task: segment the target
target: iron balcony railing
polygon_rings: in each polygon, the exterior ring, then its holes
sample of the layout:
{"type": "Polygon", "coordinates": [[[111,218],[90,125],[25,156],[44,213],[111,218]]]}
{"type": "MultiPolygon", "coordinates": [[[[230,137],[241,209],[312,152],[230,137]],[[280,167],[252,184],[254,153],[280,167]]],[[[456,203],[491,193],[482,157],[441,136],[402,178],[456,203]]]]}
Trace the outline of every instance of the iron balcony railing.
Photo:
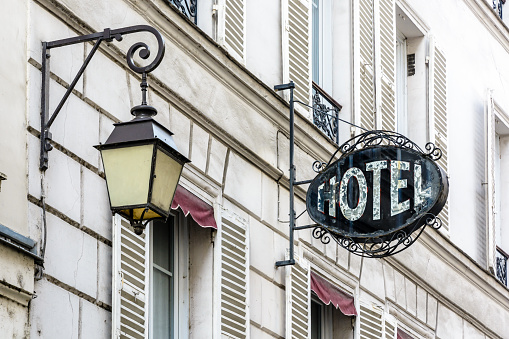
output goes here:
{"type": "Polygon", "coordinates": [[[338,103],[318,85],[314,82],[312,83],[313,89],[313,123],[333,141],[337,144],[339,144],[339,126],[338,122],[339,118],[339,111],[341,110],[342,106],[338,103]]]}
{"type": "Polygon", "coordinates": [[[166,0],[166,2],[174,6],[182,13],[188,18],[196,24],[197,24],[197,0],[166,0]]]}
{"type": "Polygon", "coordinates": [[[506,0],[492,0],[493,8],[497,13],[500,18],[503,19],[503,6],[506,2],[506,0]]]}
{"type": "Polygon", "coordinates": [[[502,282],[505,286],[508,286],[508,270],[507,263],[508,265],[509,254],[508,254],[497,246],[496,251],[496,276],[498,280],[502,282]]]}

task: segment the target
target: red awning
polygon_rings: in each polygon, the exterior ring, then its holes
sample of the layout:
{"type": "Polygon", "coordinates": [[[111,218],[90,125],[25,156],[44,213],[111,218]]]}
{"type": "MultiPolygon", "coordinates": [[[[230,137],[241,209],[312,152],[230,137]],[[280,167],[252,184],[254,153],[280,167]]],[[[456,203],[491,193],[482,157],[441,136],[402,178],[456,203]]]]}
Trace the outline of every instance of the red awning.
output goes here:
{"type": "Polygon", "coordinates": [[[311,290],[315,292],[319,298],[324,304],[328,305],[331,303],[344,314],[349,316],[358,315],[354,304],[354,298],[342,291],[338,288],[323,278],[312,272],[311,273],[311,290]]]}
{"type": "Polygon", "coordinates": [[[397,330],[397,339],[413,339],[412,337],[405,332],[399,328],[397,330]]]}
{"type": "Polygon", "coordinates": [[[186,189],[179,185],[178,185],[175,193],[171,208],[176,209],[180,208],[183,212],[186,217],[190,213],[194,221],[203,227],[211,227],[217,230],[217,225],[214,216],[214,212],[213,207],[208,204],[196,196],[186,189]]]}

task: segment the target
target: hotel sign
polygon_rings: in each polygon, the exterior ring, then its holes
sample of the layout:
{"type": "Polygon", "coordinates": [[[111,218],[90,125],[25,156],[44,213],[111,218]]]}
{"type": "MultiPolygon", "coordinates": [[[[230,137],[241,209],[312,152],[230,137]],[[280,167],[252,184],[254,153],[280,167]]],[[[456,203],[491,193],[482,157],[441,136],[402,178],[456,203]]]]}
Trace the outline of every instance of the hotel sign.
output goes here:
{"type": "Polygon", "coordinates": [[[334,236],[351,239],[357,243],[391,241],[396,233],[410,234],[426,223],[427,216],[436,216],[442,209],[446,202],[448,194],[448,180],[444,171],[436,164],[431,153],[427,154],[413,148],[378,144],[345,153],[340,159],[330,164],[315,177],[308,188],[306,203],[309,216],[334,236]]]}

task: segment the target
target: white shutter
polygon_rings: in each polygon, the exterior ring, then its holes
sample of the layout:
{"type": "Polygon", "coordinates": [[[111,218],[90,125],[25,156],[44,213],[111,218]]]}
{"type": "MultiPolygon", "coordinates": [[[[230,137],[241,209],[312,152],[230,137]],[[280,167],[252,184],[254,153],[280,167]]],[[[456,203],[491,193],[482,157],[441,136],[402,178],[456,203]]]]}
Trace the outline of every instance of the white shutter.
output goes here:
{"type": "Polygon", "coordinates": [[[282,0],[283,44],[283,80],[285,83],[291,81],[295,82],[294,100],[303,102],[307,104],[311,103],[311,24],[311,0],[282,0]]]}
{"type": "Polygon", "coordinates": [[[135,338],[137,339],[148,338],[149,273],[149,250],[148,248],[149,230],[148,226],[142,235],[136,235],[127,221],[116,214],[113,218],[113,262],[112,277],[113,289],[112,302],[112,338],[135,338]]]}
{"type": "Polygon", "coordinates": [[[237,58],[240,62],[245,63],[246,43],[245,39],[246,35],[246,21],[245,0],[219,0],[218,39],[220,44],[224,46],[230,54],[237,58]]]}
{"type": "Polygon", "coordinates": [[[485,112],[485,162],[486,166],[485,170],[486,208],[487,232],[487,259],[488,267],[491,272],[495,272],[496,242],[496,222],[495,213],[496,209],[495,192],[495,143],[496,139],[495,128],[495,115],[493,98],[491,91],[488,91],[485,112]]]}
{"type": "Polygon", "coordinates": [[[387,339],[397,339],[397,322],[396,318],[386,313],[385,312],[384,319],[384,338],[387,339]]]}
{"type": "Polygon", "coordinates": [[[359,67],[360,67],[358,91],[360,99],[356,116],[356,123],[362,127],[372,131],[376,128],[375,123],[376,106],[375,97],[375,83],[374,60],[375,56],[374,45],[374,0],[364,0],[366,1],[355,2],[358,6],[358,38],[356,42],[359,58],[359,67]]]}
{"type": "Polygon", "coordinates": [[[311,300],[310,277],[310,272],[309,263],[295,254],[295,265],[286,265],[286,338],[297,339],[308,339],[310,335],[311,317],[311,300]]]}
{"type": "Polygon", "coordinates": [[[377,98],[377,104],[379,108],[377,111],[380,116],[377,119],[377,129],[381,129],[391,131],[396,131],[396,100],[395,96],[396,88],[396,39],[395,16],[395,0],[379,0],[379,17],[377,21],[379,29],[377,29],[379,46],[377,59],[377,70],[380,70],[377,74],[378,93],[377,98]]]}
{"type": "Polygon", "coordinates": [[[219,312],[219,325],[217,330],[220,334],[221,338],[249,338],[249,306],[248,276],[249,268],[248,245],[249,243],[247,221],[223,209],[222,214],[222,222],[218,231],[215,245],[218,250],[216,257],[216,266],[217,277],[221,280],[216,282],[219,312]]]}
{"type": "Polygon", "coordinates": [[[360,308],[359,306],[359,339],[379,339],[383,338],[383,312],[382,308],[373,304],[367,304],[359,301],[360,308]]]}
{"type": "MultiPolygon", "coordinates": [[[[446,74],[446,61],[444,53],[436,46],[433,37],[430,37],[429,81],[430,90],[429,103],[429,121],[430,133],[429,140],[442,150],[442,156],[437,162],[440,167],[448,174],[448,148],[447,133],[448,129],[447,120],[447,97],[446,74]]],[[[449,231],[449,204],[447,202],[438,217],[442,220],[442,227],[445,231],[449,231]]]]}

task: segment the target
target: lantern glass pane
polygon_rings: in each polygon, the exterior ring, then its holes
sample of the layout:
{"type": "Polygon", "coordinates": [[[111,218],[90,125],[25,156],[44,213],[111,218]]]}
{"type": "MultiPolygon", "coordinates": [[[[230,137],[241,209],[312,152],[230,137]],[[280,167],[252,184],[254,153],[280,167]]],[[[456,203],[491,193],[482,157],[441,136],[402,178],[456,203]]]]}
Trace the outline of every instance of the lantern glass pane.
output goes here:
{"type": "Polygon", "coordinates": [[[106,149],[101,151],[106,177],[107,184],[112,208],[126,206],[140,205],[147,203],[151,170],[153,151],[153,144],[136,146],[112,149],[106,149]]]}
{"type": "Polygon", "coordinates": [[[167,213],[169,212],[174,194],[182,171],[183,165],[159,149],[157,151],[153,185],[151,203],[167,213]]]}

